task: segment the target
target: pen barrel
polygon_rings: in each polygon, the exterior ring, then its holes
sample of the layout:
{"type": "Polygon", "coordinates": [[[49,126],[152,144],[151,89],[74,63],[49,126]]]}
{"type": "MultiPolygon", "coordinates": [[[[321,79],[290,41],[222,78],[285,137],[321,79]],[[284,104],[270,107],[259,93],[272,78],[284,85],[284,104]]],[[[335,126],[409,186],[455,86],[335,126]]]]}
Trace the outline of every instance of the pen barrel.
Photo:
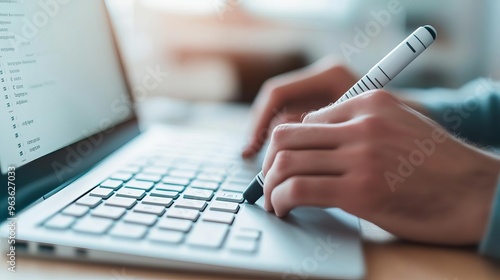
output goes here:
{"type": "Polygon", "coordinates": [[[428,47],[434,42],[434,39],[430,32],[424,27],[420,27],[403,41],[387,55],[375,66],[369,71],[369,75],[372,72],[374,76],[376,75],[384,86],[391,80],[393,79],[428,47]]]}
{"type": "Polygon", "coordinates": [[[335,103],[335,105],[341,103],[366,91],[378,89],[382,89],[427,48],[434,42],[435,32],[434,36],[429,29],[431,27],[420,27],[403,41],[388,54],[364,76],[339,99],[335,103]]]}

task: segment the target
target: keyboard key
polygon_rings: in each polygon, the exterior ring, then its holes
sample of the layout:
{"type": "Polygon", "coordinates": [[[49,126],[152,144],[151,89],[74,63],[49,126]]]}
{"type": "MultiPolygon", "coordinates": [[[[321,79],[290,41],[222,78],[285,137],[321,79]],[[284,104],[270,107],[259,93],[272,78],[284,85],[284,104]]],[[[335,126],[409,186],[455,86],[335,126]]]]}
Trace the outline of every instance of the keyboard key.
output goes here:
{"type": "Polygon", "coordinates": [[[73,204],[65,208],[62,212],[63,214],[72,216],[77,217],[81,217],[85,215],[89,210],[89,207],[87,206],[73,204]]]}
{"type": "Polygon", "coordinates": [[[225,166],[219,166],[207,165],[202,168],[202,172],[201,174],[215,175],[222,176],[227,176],[230,172],[229,173],[227,169],[227,165],[225,166]]]}
{"type": "Polygon", "coordinates": [[[188,220],[195,221],[198,219],[199,215],[199,211],[195,210],[178,208],[170,208],[167,212],[167,217],[171,218],[175,218],[188,220]]]}
{"type": "Polygon", "coordinates": [[[171,178],[169,174],[168,176],[164,177],[162,181],[163,183],[173,185],[187,186],[189,184],[190,180],[186,178],[172,177],[171,178]]]}
{"type": "Polygon", "coordinates": [[[122,168],[121,168],[120,172],[136,174],[140,172],[141,168],[137,165],[128,165],[130,166],[126,166],[122,168]]]}
{"type": "Polygon", "coordinates": [[[151,182],[153,182],[155,183],[160,181],[162,177],[162,175],[155,174],[139,173],[133,178],[136,180],[151,182]]]}
{"type": "Polygon", "coordinates": [[[256,173],[255,170],[250,170],[243,167],[242,168],[242,169],[237,170],[233,173],[235,181],[238,181],[238,179],[242,179],[246,180],[250,179],[251,180],[255,177],[256,173]]]}
{"type": "Polygon", "coordinates": [[[142,201],[142,203],[150,204],[153,205],[157,205],[166,207],[170,207],[170,206],[173,202],[173,200],[171,198],[157,197],[147,195],[142,201]]]}
{"type": "Polygon", "coordinates": [[[74,230],[78,232],[96,234],[102,234],[106,232],[111,226],[113,224],[113,220],[109,219],[88,216],[82,219],[77,221],[77,222],[73,227],[74,230]]]}
{"type": "Polygon", "coordinates": [[[165,213],[165,207],[163,206],[151,205],[149,204],[141,203],[137,205],[136,205],[133,210],[135,212],[137,212],[149,214],[153,214],[159,216],[163,215],[164,211],[165,213]]]}
{"type": "Polygon", "coordinates": [[[118,191],[117,191],[116,195],[120,197],[126,197],[130,198],[139,199],[143,198],[145,196],[145,192],[144,190],[128,188],[123,188],[118,191]]]}
{"type": "Polygon", "coordinates": [[[206,221],[211,222],[221,223],[231,225],[234,220],[234,215],[230,213],[219,212],[211,211],[206,211],[202,217],[202,220],[206,221]]]}
{"type": "Polygon", "coordinates": [[[228,247],[230,251],[236,252],[247,253],[252,253],[256,251],[257,247],[257,241],[255,240],[231,239],[228,243],[228,247]]]}
{"type": "Polygon", "coordinates": [[[150,166],[143,169],[144,174],[145,173],[153,174],[162,175],[168,174],[167,173],[169,169],[168,167],[154,166],[150,166]]]}
{"type": "MultiPolygon", "coordinates": [[[[233,176],[227,181],[230,183],[240,184],[244,184],[248,185],[253,179],[253,177],[243,177],[233,176]]],[[[256,174],[252,175],[255,176],[256,174]]]]}
{"type": "Polygon", "coordinates": [[[246,228],[243,228],[233,231],[233,235],[235,238],[242,239],[246,239],[257,240],[259,239],[261,235],[261,231],[257,229],[246,228]]]}
{"type": "Polygon", "coordinates": [[[198,189],[194,188],[189,188],[184,191],[183,196],[184,198],[193,199],[203,200],[207,201],[211,200],[213,196],[213,192],[209,190],[198,189]]]}
{"type": "Polygon", "coordinates": [[[185,187],[180,185],[175,185],[159,183],[155,185],[155,189],[159,190],[172,191],[177,192],[181,192],[183,191],[185,187]]]}
{"type": "Polygon", "coordinates": [[[215,190],[217,190],[219,186],[219,183],[215,182],[199,180],[198,179],[193,181],[192,181],[189,187],[204,189],[215,190]]]}
{"type": "Polygon", "coordinates": [[[207,205],[208,204],[204,201],[198,200],[184,199],[180,199],[176,201],[174,207],[182,208],[200,210],[198,211],[203,211],[207,205]]]}
{"type": "Polygon", "coordinates": [[[203,173],[202,173],[197,176],[197,179],[206,181],[217,182],[219,183],[223,181],[225,177],[223,174],[211,174],[207,172],[203,173]]]}
{"type": "Polygon", "coordinates": [[[93,216],[112,219],[117,220],[126,212],[125,208],[102,205],[93,210],[92,212],[92,216],[93,216]]]}
{"type": "Polygon", "coordinates": [[[135,239],[139,239],[143,237],[147,231],[147,227],[142,225],[131,224],[127,223],[118,223],[113,227],[109,233],[112,236],[118,237],[135,239]]]}
{"type": "Polygon", "coordinates": [[[243,193],[246,189],[248,186],[248,184],[237,183],[231,182],[227,182],[229,183],[225,183],[221,186],[221,190],[234,192],[238,192],[243,193]]]}
{"type": "Polygon", "coordinates": [[[191,221],[171,218],[163,218],[165,219],[160,219],[158,223],[158,227],[162,229],[174,230],[184,232],[188,232],[191,228],[193,223],[191,221]]]}
{"type": "MultiPolygon", "coordinates": [[[[177,162],[173,165],[178,169],[189,170],[197,171],[200,167],[200,163],[188,162],[177,162]]],[[[198,155],[193,155],[193,157],[196,161],[198,159],[198,155]]]]}
{"type": "Polygon", "coordinates": [[[144,166],[149,164],[149,158],[151,157],[147,156],[143,156],[143,157],[138,158],[133,161],[135,165],[142,166],[144,166]]]}
{"type": "Polygon", "coordinates": [[[100,187],[105,188],[109,188],[115,190],[117,190],[123,183],[123,181],[119,180],[108,179],[100,184],[100,187]]]}
{"type": "Polygon", "coordinates": [[[129,198],[121,197],[114,196],[105,201],[105,205],[112,206],[123,207],[127,209],[129,209],[137,203],[137,200],[132,198],[129,198]]]}
{"type": "Polygon", "coordinates": [[[189,170],[177,169],[178,168],[174,169],[169,172],[169,176],[181,178],[184,178],[191,179],[195,177],[197,172],[193,170],[189,170]]]}
{"type": "Polygon", "coordinates": [[[54,229],[66,229],[70,227],[73,223],[75,220],[75,218],[71,216],[61,215],[62,214],[57,214],[57,215],[53,217],[48,221],[45,224],[46,227],[54,229]]]}
{"type": "Polygon", "coordinates": [[[84,205],[89,207],[92,208],[96,207],[97,205],[101,203],[102,199],[100,197],[84,196],[76,201],[76,204],[80,205],[84,205]]]}
{"type": "Polygon", "coordinates": [[[128,212],[124,219],[125,222],[140,224],[150,226],[154,224],[157,220],[157,216],[155,215],[140,213],[132,212],[128,212]]]}
{"type": "Polygon", "coordinates": [[[152,241],[169,243],[176,244],[180,243],[184,239],[184,235],[182,232],[176,231],[165,230],[157,229],[153,229],[155,230],[151,230],[151,231],[147,238],[152,241]]]}
{"type": "MultiPolygon", "coordinates": [[[[163,168],[164,173],[160,173],[163,174],[168,173],[168,171],[171,167],[173,165],[172,161],[167,158],[160,158],[158,159],[154,159],[151,163],[150,167],[153,168],[163,168]]],[[[152,173],[156,173],[154,172],[149,172],[152,173]]]]}
{"type": "Polygon", "coordinates": [[[243,196],[241,193],[229,192],[222,192],[216,196],[216,200],[223,201],[239,203],[242,203],[244,200],[243,196]]]}
{"type": "Polygon", "coordinates": [[[150,192],[150,196],[156,196],[161,197],[172,198],[174,199],[178,197],[179,196],[178,192],[168,191],[155,189],[150,192]]]}
{"type": "Polygon", "coordinates": [[[190,180],[186,178],[182,178],[174,177],[166,176],[168,177],[164,177],[162,181],[163,183],[168,184],[178,185],[185,186],[189,184],[190,180]]]}
{"type": "Polygon", "coordinates": [[[129,188],[139,189],[143,190],[148,191],[152,188],[154,184],[153,182],[141,181],[136,180],[132,180],[130,181],[124,185],[124,187],[129,188]]]}
{"type": "Polygon", "coordinates": [[[113,193],[113,191],[112,189],[104,188],[97,187],[92,190],[89,195],[92,196],[100,197],[106,199],[110,197],[113,193]]]}
{"type": "Polygon", "coordinates": [[[210,205],[210,210],[217,211],[227,212],[232,213],[237,213],[240,207],[239,208],[239,204],[235,203],[218,201],[213,201],[210,205]]]}
{"type": "Polygon", "coordinates": [[[203,223],[203,222],[195,225],[187,239],[187,244],[195,246],[199,246],[213,248],[217,248],[221,247],[227,234],[228,230],[228,226],[224,224],[210,223],[203,223]]]}
{"type": "Polygon", "coordinates": [[[128,172],[118,172],[109,177],[112,179],[120,180],[122,181],[126,181],[130,180],[133,176],[133,174],[128,172]]]}

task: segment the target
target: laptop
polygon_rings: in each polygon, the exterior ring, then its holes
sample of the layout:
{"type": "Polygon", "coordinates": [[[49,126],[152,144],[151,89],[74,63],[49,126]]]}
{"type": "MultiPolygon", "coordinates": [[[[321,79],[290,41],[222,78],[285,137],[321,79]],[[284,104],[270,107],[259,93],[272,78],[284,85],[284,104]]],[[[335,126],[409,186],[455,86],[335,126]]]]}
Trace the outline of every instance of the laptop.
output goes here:
{"type": "Polygon", "coordinates": [[[361,279],[365,273],[359,231],[359,219],[338,209],[301,208],[293,210],[286,218],[281,219],[263,209],[261,200],[255,205],[245,204],[241,194],[261,166],[259,161],[251,162],[240,160],[241,137],[222,131],[203,131],[172,126],[157,126],[144,131],[140,130],[134,109],[131,92],[125,77],[104,0],[84,0],[64,1],[46,1],[5,1],[0,4],[0,117],[1,129],[0,146],[2,238],[1,242],[9,270],[14,269],[19,256],[26,255],[78,261],[103,262],[168,269],[236,274],[254,278],[259,277],[289,279],[361,279]]]}

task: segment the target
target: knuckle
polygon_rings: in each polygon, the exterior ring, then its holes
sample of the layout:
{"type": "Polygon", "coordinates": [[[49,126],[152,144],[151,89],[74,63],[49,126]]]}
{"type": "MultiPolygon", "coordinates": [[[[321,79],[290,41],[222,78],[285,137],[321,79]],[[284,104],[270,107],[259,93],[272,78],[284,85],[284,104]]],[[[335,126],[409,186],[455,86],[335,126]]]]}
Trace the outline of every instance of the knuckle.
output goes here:
{"type": "Polygon", "coordinates": [[[284,139],[290,134],[290,130],[292,129],[292,125],[288,124],[279,124],[281,125],[277,125],[273,130],[271,139],[273,143],[278,143],[282,141],[284,139]]]}
{"type": "Polygon", "coordinates": [[[370,106],[377,106],[389,104],[396,102],[397,100],[394,96],[387,91],[383,90],[375,90],[368,93],[367,94],[365,99],[370,106]]]}
{"type": "Polygon", "coordinates": [[[336,74],[340,73],[345,72],[347,71],[347,67],[345,65],[338,63],[338,61],[334,59],[333,59],[329,61],[328,60],[328,65],[326,68],[326,73],[327,71],[330,75],[332,74],[336,74]]]}
{"type": "Polygon", "coordinates": [[[281,95],[281,94],[283,91],[282,83],[278,78],[274,77],[267,80],[262,84],[262,90],[272,96],[276,96],[281,95]]]}
{"type": "Polygon", "coordinates": [[[304,115],[302,122],[305,123],[314,123],[317,115],[316,112],[317,111],[311,111],[313,112],[309,112],[304,115]]]}
{"type": "Polygon", "coordinates": [[[383,133],[386,125],[386,123],[385,119],[378,115],[366,115],[357,123],[356,127],[359,133],[364,136],[368,137],[372,137],[380,135],[383,133]]]}
{"type": "Polygon", "coordinates": [[[284,88],[279,86],[272,88],[269,90],[269,94],[274,98],[278,99],[282,97],[281,96],[285,95],[284,94],[284,88]]]}
{"type": "Polygon", "coordinates": [[[277,172],[280,173],[284,172],[288,166],[289,161],[290,162],[292,154],[291,151],[285,150],[281,150],[283,151],[279,151],[276,155],[275,162],[274,164],[276,165],[275,167],[277,172]]]}

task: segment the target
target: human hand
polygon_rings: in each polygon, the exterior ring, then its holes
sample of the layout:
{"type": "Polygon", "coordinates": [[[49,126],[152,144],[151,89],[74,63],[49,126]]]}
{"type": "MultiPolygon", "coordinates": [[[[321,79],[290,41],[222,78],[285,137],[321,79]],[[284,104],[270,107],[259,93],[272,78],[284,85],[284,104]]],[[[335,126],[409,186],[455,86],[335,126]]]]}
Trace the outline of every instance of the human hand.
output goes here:
{"type": "Polygon", "coordinates": [[[270,131],[276,126],[283,123],[292,123],[300,122],[302,115],[312,110],[316,110],[329,104],[334,102],[344,94],[357,80],[356,76],[350,72],[348,68],[339,63],[331,57],[327,57],[308,67],[272,78],[264,84],[252,108],[253,117],[254,121],[251,129],[250,140],[242,154],[244,158],[248,158],[252,157],[259,152],[266,140],[270,131]]]}
{"type": "Polygon", "coordinates": [[[500,159],[467,144],[455,138],[434,122],[410,108],[385,91],[372,91],[356,97],[341,104],[327,107],[307,115],[302,124],[290,124],[278,126],[273,133],[263,166],[264,176],[265,209],[275,212],[278,216],[284,216],[292,209],[299,206],[338,207],[359,217],[367,220],[400,237],[415,241],[444,244],[469,244],[478,242],[484,235],[500,170],[500,159]]]}

